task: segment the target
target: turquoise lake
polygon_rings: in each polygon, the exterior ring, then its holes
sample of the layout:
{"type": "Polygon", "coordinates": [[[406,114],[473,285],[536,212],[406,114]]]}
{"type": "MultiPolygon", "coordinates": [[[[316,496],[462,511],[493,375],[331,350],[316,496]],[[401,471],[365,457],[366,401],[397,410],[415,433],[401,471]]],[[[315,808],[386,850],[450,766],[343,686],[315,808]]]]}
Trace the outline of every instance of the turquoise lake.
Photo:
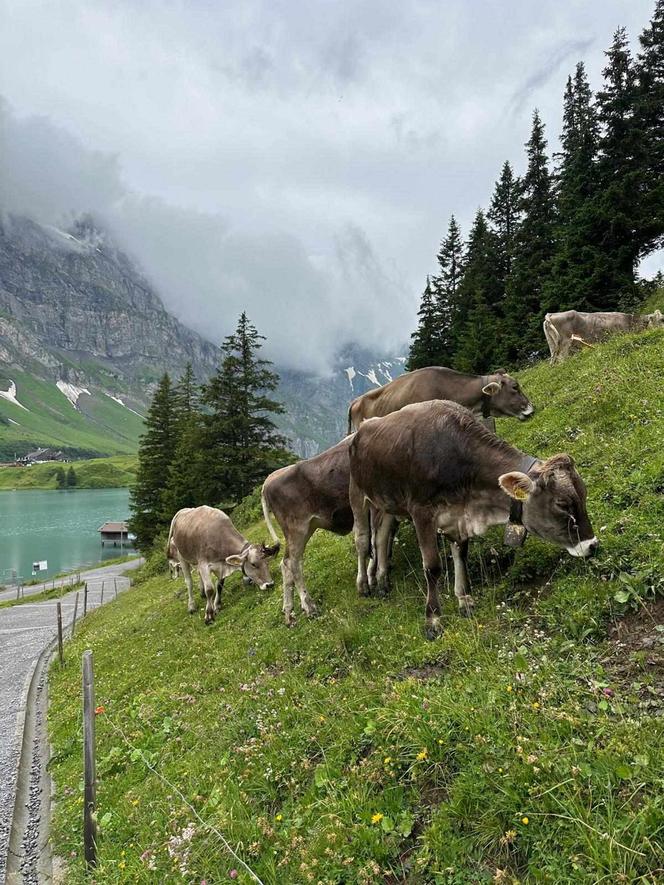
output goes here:
{"type": "Polygon", "coordinates": [[[32,579],[32,562],[39,560],[48,560],[48,571],[39,573],[40,577],[50,577],[59,572],[97,564],[120,555],[120,549],[110,546],[102,549],[98,529],[104,522],[123,520],[129,516],[129,489],[117,489],[40,491],[36,490],[0,491],[0,584],[8,583],[9,571],[14,570],[26,580],[32,579]]]}

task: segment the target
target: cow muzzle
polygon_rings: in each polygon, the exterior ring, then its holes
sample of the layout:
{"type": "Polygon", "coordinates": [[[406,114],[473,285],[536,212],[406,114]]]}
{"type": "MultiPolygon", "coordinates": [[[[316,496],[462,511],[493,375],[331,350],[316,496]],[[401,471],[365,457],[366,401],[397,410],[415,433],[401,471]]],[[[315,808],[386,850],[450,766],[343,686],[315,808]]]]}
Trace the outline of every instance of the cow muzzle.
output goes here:
{"type": "Polygon", "coordinates": [[[534,414],[535,410],[532,404],[530,404],[518,415],[519,421],[527,421],[534,414]]]}
{"type": "Polygon", "coordinates": [[[569,554],[575,557],[582,558],[589,558],[595,555],[599,546],[599,540],[595,537],[580,542],[572,547],[566,548],[569,554]]]}
{"type": "Polygon", "coordinates": [[[261,590],[266,590],[270,589],[274,587],[274,581],[268,581],[270,582],[266,582],[259,585],[261,590]]]}

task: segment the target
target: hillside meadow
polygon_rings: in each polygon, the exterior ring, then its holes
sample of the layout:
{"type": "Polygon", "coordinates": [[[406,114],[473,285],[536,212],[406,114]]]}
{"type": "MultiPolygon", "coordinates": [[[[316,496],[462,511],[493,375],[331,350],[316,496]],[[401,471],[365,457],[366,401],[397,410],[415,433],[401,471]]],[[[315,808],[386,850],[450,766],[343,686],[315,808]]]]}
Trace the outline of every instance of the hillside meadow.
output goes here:
{"type": "MultiPolygon", "coordinates": [[[[51,669],[49,714],[56,796],[53,842],[66,863],[68,883],[238,882],[412,885],[470,885],[474,883],[656,883],[664,878],[664,606],[658,597],[664,585],[664,332],[652,331],[584,351],[555,369],[542,362],[520,376],[538,411],[531,423],[499,422],[499,432],[530,454],[571,453],[588,485],[590,515],[602,545],[597,559],[581,562],[532,538],[516,553],[502,546],[499,529],[470,546],[477,609],[473,619],[460,618],[449,584],[444,595],[445,634],[433,643],[423,639],[423,581],[411,526],[403,525],[396,543],[392,594],[388,600],[358,599],[354,584],[355,562],[352,540],[318,532],[308,547],[304,573],[322,615],[288,629],[282,624],[279,571],[273,592],[244,587],[238,574],[226,582],[222,611],[213,627],[203,627],[202,610],[190,617],[158,555],[148,562],[135,588],[87,618],[66,648],[66,667],[51,669]],[[86,647],[94,650],[97,698],[99,867],[86,879],[82,858],[80,659],[86,647]]],[[[265,526],[255,520],[246,531],[250,538],[265,539],[265,526]]],[[[256,515],[255,501],[239,511],[249,520],[256,515]]]]}
{"type": "Polygon", "coordinates": [[[135,481],[137,465],[137,456],[127,455],[70,462],[69,463],[49,462],[28,467],[10,467],[0,468],[0,489],[57,489],[56,471],[61,467],[67,472],[70,466],[74,468],[77,480],[76,488],[86,489],[97,488],[117,488],[131,486],[135,481]]]}

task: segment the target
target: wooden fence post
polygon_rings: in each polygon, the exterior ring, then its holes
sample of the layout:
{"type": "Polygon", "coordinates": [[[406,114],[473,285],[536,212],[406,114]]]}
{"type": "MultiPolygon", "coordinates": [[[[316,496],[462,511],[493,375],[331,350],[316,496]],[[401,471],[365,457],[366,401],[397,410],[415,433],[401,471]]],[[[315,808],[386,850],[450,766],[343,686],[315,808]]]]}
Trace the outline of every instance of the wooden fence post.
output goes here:
{"type": "Polygon", "coordinates": [[[76,592],[72,624],[71,633],[71,638],[73,638],[74,634],[77,615],[78,604],[79,600],[79,591],[76,592]]]}
{"type": "Polygon", "coordinates": [[[83,718],[84,732],[84,816],[83,825],[84,855],[87,866],[96,866],[96,846],[97,828],[95,812],[96,808],[96,771],[95,748],[95,703],[93,655],[91,650],[86,650],[82,657],[83,718]]]}
{"type": "Polygon", "coordinates": [[[103,605],[105,583],[105,582],[106,581],[102,581],[101,596],[100,601],[100,605],[103,605]]]}
{"type": "Polygon", "coordinates": [[[117,600],[117,580],[114,576],[114,585],[115,597],[117,600]]]}
{"type": "Polygon", "coordinates": [[[88,589],[88,585],[87,580],[84,584],[84,596],[83,611],[83,615],[84,617],[87,613],[88,589]]]}
{"type": "Polygon", "coordinates": [[[57,618],[58,640],[58,651],[60,666],[62,667],[64,664],[63,641],[62,624],[62,615],[61,604],[58,600],[57,605],[57,618]]]}

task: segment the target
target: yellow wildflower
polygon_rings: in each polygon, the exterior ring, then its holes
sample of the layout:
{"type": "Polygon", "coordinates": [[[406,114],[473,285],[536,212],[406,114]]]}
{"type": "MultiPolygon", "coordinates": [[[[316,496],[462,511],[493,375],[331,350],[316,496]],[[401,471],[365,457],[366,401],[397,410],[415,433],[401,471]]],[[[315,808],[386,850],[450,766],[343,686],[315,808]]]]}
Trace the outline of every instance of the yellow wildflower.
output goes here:
{"type": "Polygon", "coordinates": [[[371,821],[373,824],[377,824],[381,822],[384,816],[382,813],[378,812],[372,815],[371,821]]]}
{"type": "Polygon", "coordinates": [[[521,821],[523,825],[528,825],[529,823],[529,819],[527,816],[523,816],[525,817],[522,817],[521,821]]]}
{"type": "Polygon", "coordinates": [[[417,761],[422,761],[426,760],[428,756],[428,752],[426,748],[424,748],[418,753],[416,757],[417,761]]]}
{"type": "Polygon", "coordinates": [[[281,814],[277,814],[275,818],[276,822],[277,820],[278,822],[283,820],[283,815],[281,814]]]}

